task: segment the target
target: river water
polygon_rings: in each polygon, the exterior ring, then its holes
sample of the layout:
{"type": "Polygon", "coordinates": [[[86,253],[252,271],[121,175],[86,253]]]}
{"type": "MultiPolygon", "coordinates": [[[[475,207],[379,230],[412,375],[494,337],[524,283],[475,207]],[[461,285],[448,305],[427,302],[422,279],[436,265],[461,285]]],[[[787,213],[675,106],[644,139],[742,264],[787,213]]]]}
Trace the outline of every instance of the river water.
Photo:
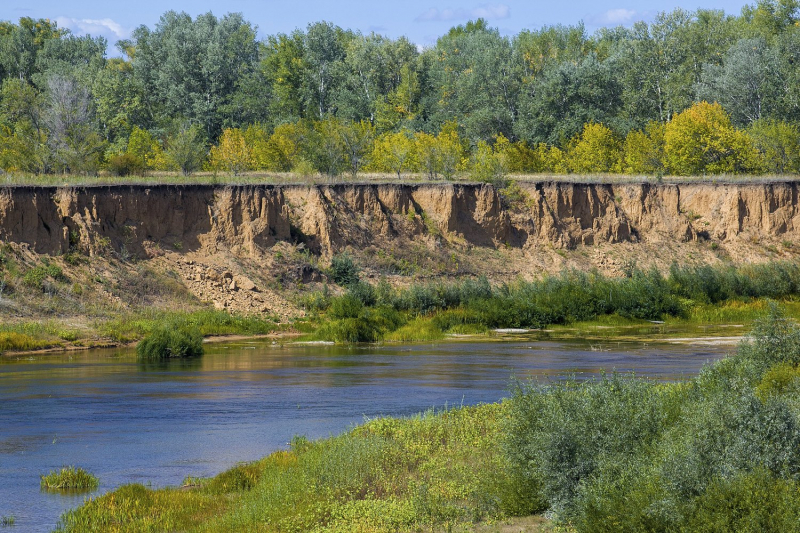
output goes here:
{"type": "Polygon", "coordinates": [[[729,345],[558,342],[516,339],[512,341],[340,347],[251,341],[206,345],[206,355],[193,361],[164,364],[139,364],[132,350],[101,350],[0,359],[0,516],[14,516],[17,531],[51,531],[63,510],[79,505],[87,495],[61,495],[39,491],[39,475],[67,465],[79,466],[100,477],[98,494],[133,481],[157,487],[180,484],[186,476],[211,476],[242,461],[255,460],[285,446],[295,434],[315,438],[336,434],[371,417],[411,415],[427,409],[498,401],[506,395],[511,378],[548,380],[570,375],[582,377],[616,369],[667,381],[693,376],[703,364],[733,350],[729,345]]]}

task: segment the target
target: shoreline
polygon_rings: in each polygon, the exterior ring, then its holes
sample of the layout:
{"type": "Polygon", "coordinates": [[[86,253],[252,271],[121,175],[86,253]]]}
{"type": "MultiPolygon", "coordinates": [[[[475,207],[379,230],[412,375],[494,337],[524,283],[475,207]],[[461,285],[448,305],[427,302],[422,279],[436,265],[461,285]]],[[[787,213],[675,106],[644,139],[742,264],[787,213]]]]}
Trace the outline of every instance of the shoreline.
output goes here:
{"type": "MultiPolygon", "coordinates": [[[[29,355],[34,355],[53,354],[84,351],[95,349],[126,348],[133,348],[137,345],[139,341],[135,341],[126,343],[122,342],[109,341],[104,343],[99,343],[91,345],[84,345],[71,343],[60,346],[55,346],[30,350],[11,350],[0,353],[0,359],[7,359],[22,357],[29,355]]],[[[286,331],[273,333],[248,335],[242,334],[220,335],[207,336],[203,338],[203,343],[208,344],[251,339],[271,339],[294,337],[300,337],[302,333],[294,331],[286,331]]]]}

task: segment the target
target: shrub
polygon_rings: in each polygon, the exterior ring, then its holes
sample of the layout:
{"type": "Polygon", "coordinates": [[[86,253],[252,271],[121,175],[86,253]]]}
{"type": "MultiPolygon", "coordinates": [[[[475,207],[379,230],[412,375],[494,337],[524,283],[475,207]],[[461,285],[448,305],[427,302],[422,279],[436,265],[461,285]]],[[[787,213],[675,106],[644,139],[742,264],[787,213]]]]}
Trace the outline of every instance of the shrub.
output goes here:
{"type": "Polygon", "coordinates": [[[796,483],[776,477],[764,468],[758,467],[751,472],[742,473],[729,477],[719,477],[714,479],[704,494],[693,501],[682,531],[687,531],[752,533],[790,531],[797,531],[800,520],[800,508],[797,504],[797,499],[800,494],[796,483]]]}
{"type": "Polygon", "coordinates": [[[98,478],[82,469],[70,466],[62,468],[60,471],[52,471],[47,475],[42,475],[40,483],[42,489],[53,490],[93,490],[97,488],[99,484],[98,478]]]}
{"type": "Polygon", "coordinates": [[[108,161],[108,169],[113,175],[123,177],[131,175],[141,175],[144,171],[144,167],[140,160],[130,153],[125,153],[114,156],[111,156],[108,161]]]}
{"type": "Polygon", "coordinates": [[[360,270],[349,253],[345,252],[333,256],[329,270],[329,276],[334,282],[341,286],[347,286],[359,282],[359,272],[360,270]]]}
{"type": "Polygon", "coordinates": [[[203,355],[202,336],[197,328],[188,327],[178,328],[166,326],[155,329],[151,333],[138,343],[136,350],[139,359],[154,360],[178,357],[191,357],[203,355]]]}

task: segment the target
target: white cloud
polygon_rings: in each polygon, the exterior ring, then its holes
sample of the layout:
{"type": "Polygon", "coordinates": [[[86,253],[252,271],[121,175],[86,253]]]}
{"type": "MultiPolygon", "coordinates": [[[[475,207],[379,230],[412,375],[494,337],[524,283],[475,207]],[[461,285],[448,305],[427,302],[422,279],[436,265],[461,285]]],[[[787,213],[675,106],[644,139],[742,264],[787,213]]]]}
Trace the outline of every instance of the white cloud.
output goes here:
{"type": "Polygon", "coordinates": [[[601,26],[611,26],[626,25],[643,18],[644,14],[633,10],[621,8],[617,8],[589,17],[589,22],[594,25],[601,26]]]}
{"type": "Polygon", "coordinates": [[[130,36],[130,31],[113,20],[108,18],[102,19],[79,19],[64,17],[58,17],[56,21],[59,27],[70,29],[74,34],[81,35],[89,34],[96,36],[114,37],[117,39],[124,39],[130,36]]]}
{"type": "Polygon", "coordinates": [[[504,4],[483,4],[471,9],[463,8],[449,9],[451,8],[443,9],[431,8],[424,12],[414,19],[416,22],[427,21],[444,21],[467,20],[480,18],[489,19],[504,19],[510,17],[510,7],[504,4]]]}

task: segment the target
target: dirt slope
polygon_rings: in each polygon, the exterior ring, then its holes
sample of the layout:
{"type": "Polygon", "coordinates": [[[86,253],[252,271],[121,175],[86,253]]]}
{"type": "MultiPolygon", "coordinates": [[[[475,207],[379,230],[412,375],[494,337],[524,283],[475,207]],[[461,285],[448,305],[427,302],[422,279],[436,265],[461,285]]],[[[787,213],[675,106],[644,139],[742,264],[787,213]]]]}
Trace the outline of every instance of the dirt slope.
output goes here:
{"type": "Polygon", "coordinates": [[[307,186],[131,186],[70,188],[18,187],[0,189],[0,239],[33,254],[55,256],[76,252],[98,259],[111,255],[121,261],[142,261],[178,274],[192,293],[202,301],[242,311],[290,316],[299,312],[284,296],[287,285],[313,284],[324,280],[323,268],[334,253],[347,249],[357,256],[370,277],[388,276],[401,284],[412,278],[463,275],[486,275],[499,282],[568,268],[595,269],[615,275],[632,264],[665,268],[674,261],[711,263],[723,260],[749,262],[794,256],[800,234],[797,183],[747,184],[574,184],[559,182],[523,182],[501,194],[488,184],[350,184],[307,186]]]}

